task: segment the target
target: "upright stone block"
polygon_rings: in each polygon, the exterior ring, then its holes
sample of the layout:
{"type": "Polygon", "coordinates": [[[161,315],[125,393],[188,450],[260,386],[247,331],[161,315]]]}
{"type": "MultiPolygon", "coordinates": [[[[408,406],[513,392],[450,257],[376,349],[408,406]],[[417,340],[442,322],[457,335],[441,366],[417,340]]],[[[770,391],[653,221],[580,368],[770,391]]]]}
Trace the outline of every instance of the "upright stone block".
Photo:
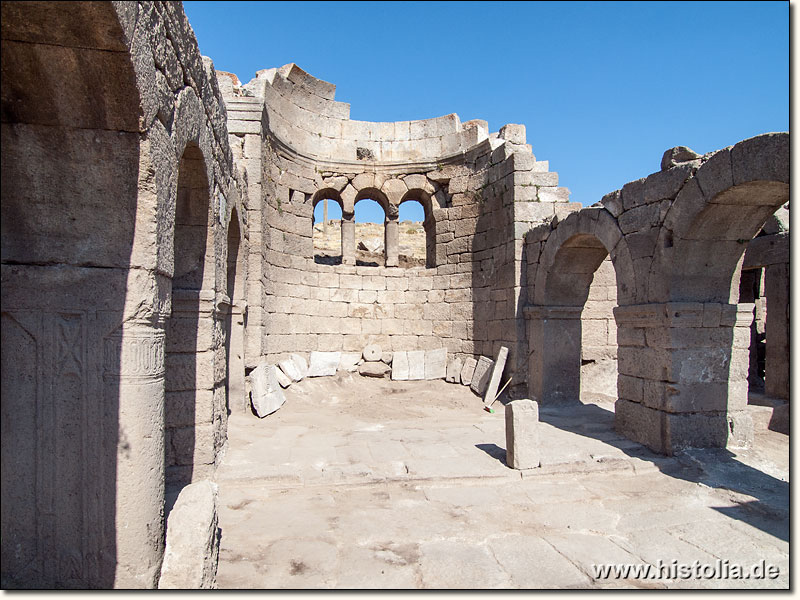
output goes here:
{"type": "Polygon", "coordinates": [[[484,403],[491,404],[494,400],[499,388],[501,378],[506,364],[508,353],[508,348],[502,345],[494,363],[490,379],[484,397],[484,403]]]}
{"type": "Polygon", "coordinates": [[[316,351],[311,353],[310,358],[310,364],[308,377],[329,376],[335,375],[341,358],[341,352],[322,352],[316,351]]]}
{"type": "Polygon", "coordinates": [[[508,466],[515,469],[527,469],[540,467],[540,457],[539,422],[538,403],[530,399],[514,400],[505,406],[506,442],[506,461],[508,466]]]}
{"type": "Polygon", "coordinates": [[[460,380],[463,385],[467,386],[471,385],[477,364],[477,360],[472,357],[467,357],[461,370],[460,376],[460,380]]]}
{"type": "Polygon", "coordinates": [[[343,352],[341,355],[338,367],[339,371],[354,372],[358,370],[358,363],[362,357],[361,353],[349,352],[343,352]]]}
{"type": "Polygon", "coordinates": [[[460,377],[460,373],[463,367],[463,360],[458,357],[452,357],[448,362],[446,372],[445,380],[450,383],[458,383],[460,377]]]}
{"type": "Polygon", "coordinates": [[[218,563],[219,539],[217,534],[218,522],[218,485],[206,479],[185,486],[181,491],[167,519],[166,546],[158,585],[159,589],[212,589],[216,587],[216,576],[218,563]]]}
{"type": "Polygon", "coordinates": [[[256,415],[262,418],[276,411],[284,404],[286,399],[284,394],[278,383],[277,366],[263,363],[250,373],[251,383],[251,402],[256,415]]]}
{"type": "Polygon", "coordinates": [[[393,356],[391,378],[393,380],[397,380],[404,381],[409,379],[409,366],[408,353],[404,351],[394,351],[393,356]]]}
{"type": "Polygon", "coordinates": [[[425,352],[425,380],[444,379],[446,375],[447,359],[447,352],[446,348],[430,350],[425,352]]]}
{"type": "Polygon", "coordinates": [[[408,351],[409,374],[408,379],[411,380],[421,380],[425,379],[425,351],[420,350],[420,351],[408,351]]]}
{"type": "Polygon", "coordinates": [[[475,368],[470,386],[473,391],[482,397],[488,386],[494,361],[482,355],[478,360],[475,368]]]}

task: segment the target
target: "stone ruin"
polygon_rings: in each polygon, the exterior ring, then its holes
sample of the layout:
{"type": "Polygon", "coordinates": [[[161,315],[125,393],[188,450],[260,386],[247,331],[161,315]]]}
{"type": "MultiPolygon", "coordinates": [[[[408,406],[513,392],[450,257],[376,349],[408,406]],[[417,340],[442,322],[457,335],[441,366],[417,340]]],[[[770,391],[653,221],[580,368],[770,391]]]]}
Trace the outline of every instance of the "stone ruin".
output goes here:
{"type": "MultiPolygon", "coordinates": [[[[428,120],[378,123],[350,120],[348,104],[335,101],[335,86],[313,77],[294,64],[260,71],[246,85],[202,56],[180,4],[154,2],[2,3],[2,586],[7,587],[156,587],[213,585],[214,567],[205,560],[192,576],[174,572],[175,556],[191,551],[191,538],[165,540],[165,504],[173,503],[189,529],[194,508],[212,513],[217,491],[211,481],[225,447],[228,412],[251,411],[251,380],[265,381],[266,395],[282,392],[276,380],[327,352],[355,367],[366,347],[380,345],[381,365],[365,368],[396,379],[434,376],[483,388],[490,377],[473,378],[476,365],[508,349],[501,382],[513,379],[507,398],[530,398],[542,403],[577,400],[590,388],[616,398],[616,427],[631,439],[667,455],[688,446],[721,447],[751,444],[754,429],[744,411],[749,385],[765,385],[767,394],[788,400],[788,251],[789,133],[767,133],[702,156],[680,147],[665,152],[660,170],[607,195],[590,208],[574,202],[546,161],[534,156],[523,125],[508,124],[491,134],[485,120],[462,121],[454,114],[428,120]],[[363,199],[376,200],[385,211],[384,267],[355,265],[354,206],[363,199]],[[408,200],[424,206],[426,267],[398,269],[398,210],[408,200]],[[324,199],[341,205],[341,265],[314,262],[313,208],[324,199]]],[[[215,521],[206,520],[198,543],[213,557],[215,521]]]]}

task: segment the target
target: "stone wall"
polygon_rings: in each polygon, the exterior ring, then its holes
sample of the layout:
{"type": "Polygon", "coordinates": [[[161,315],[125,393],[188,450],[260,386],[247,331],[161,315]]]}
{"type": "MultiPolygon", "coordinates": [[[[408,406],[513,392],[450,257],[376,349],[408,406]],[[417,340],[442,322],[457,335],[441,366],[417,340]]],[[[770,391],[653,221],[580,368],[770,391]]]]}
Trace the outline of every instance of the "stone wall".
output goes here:
{"type": "Polygon", "coordinates": [[[604,399],[614,401],[617,396],[617,328],[613,310],[617,305],[617,288],[613,264],[610,258],[606,258],[595,272],[581,316],[582,339],[581,344],[581,397],[586,400],[604,399]]]}
{"type": "Polygon", "coordinates": [[[208,476],[226,439],[225,364],[223,318],[225,307],[227,229],[232,209],[241,209],[243,188],[228,145],[225,113],[210,61],[204,62],[179,3],[55,3],[2,4],[2,402],[2,587],[153,587],[158,579],[163,551],[165,476],[173,466],[205,467],[208,476]],[[199,225],[203,230],[203,324],[195,305],[192,318],[196,330],[175,336],[173,278],[176,267],[175,226],[179,194],[204,191],[199,225]],[[180,379],[188,400],[177,407],[166,383],[172,373],[180,379]],[[186,353],[181,368],[174,365],[175,344],[205,336],[202,357],[195,343],[179,349],[186,353]],[[176,445],[176,431],[187,433],[176,445]]]}
{"type": "Polygon", "coordinates": [[[525,139],[525,126],[508,125],[491,135],[485,122],[476,121],[460,124],[456,115],[407,123],[362,123],[349,121],[344,105],[333,100],[334,86],[310,77],[294,65],[261,71],[253,81],[243,86],[234,75],[226,77],[224,87],[234,150],[245,162],[252,194],[260,192],[261,210],[250,207],[251,240],[248,327],[250,348],[259,327],[260,357],[275,362],[292,352],[307,353],[316,350],[360,351],[367,343],[379,342],[386,350],[410,350],[446,347],[452,354],[494,356],[502,344],[512,349],[507,371],[515,376],[516,393],[525,389],[525,331],[518,317],[525,299],[522,278],[523,236],[530,226],[578,209],[545,161],[537,161],[525,139]],[[375,200],[384,208],[386,267],[355,266],[354,207],[362,199],[375,200]],[[397,269],[399,204],[410,199],[423,204],[429,268],[397,269]],[[323,265],[313,262],[313,205],[324,198],[338,203],[342,209],[342,265],[323,265]],[[260,235],[260,247],[253,241],[260,235]]]}

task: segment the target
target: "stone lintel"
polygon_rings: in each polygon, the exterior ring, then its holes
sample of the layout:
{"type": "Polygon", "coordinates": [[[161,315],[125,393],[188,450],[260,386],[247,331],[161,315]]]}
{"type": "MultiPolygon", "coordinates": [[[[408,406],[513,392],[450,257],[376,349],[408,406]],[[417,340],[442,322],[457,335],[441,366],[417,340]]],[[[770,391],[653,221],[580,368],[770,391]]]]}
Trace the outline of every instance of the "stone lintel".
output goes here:
{"type": "Polygon", "coordinates": [[[526,319],[536,319],[540,320],[551,319],[580,319],[584,306],[527,306],[523,308],[523,312],[526,319]]]}

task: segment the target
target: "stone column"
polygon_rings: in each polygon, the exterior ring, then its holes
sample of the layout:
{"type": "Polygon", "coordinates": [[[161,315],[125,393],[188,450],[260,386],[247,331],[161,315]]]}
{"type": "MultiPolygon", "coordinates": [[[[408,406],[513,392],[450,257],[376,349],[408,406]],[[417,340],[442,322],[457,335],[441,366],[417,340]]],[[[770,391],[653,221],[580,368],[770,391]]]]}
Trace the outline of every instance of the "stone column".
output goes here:
{"type": "Polygon", "coordinates": [[[341,223],[341,238],[342,264],[347,265],[356,265],[355,252],[355,226],[354,213],[347,213],[343,212],[341,223]]]}
{"type": "Polygon", "coordinates": [[[618,396],[615,413],[615,426],[620,433],[658,452],[670,455],[685,447],[742,447],[751,444],[753,435],[752,421],[744,410],[747,403],[750,328],[754,304],[671,302],[617,307],[614,312],[618,327],[619,361],[618,396]]]}
{"type": "Polygon", "coordinates": [[[528,387],[530,398],[544,404],[559,401],[577,402],[580,398],[581,334],[581,318],[582,306],[530,306],[523,309],[528,325],[529,352],[528,387]]]}
{"type": "Polygon", "coordinates": [[[163,552],[164,526],[164,414],[165,388],[165,335],[163,318],[154,323],[146,321],[129,321],[104,340],[104,381],[108,396],[119,395],[119,437],[117,441],[116,532],[116,565],[115,588],[152,588],[157,584],[163,552]]]}
{"type": "Polygon", "coordinates": [[[385,222],[385,267],[395,267],[399,265],[399,225],[398,216],[388,216],[385,222]]]}
{"type": "Polygon", "coordinates": [[[789,351],[789,265],[785,263],[768,265],[765,269],[765,292],[767,305],[766,318],[766,335],[765,388],[767,395],[778,398],[789,400],[789,351]]]}

